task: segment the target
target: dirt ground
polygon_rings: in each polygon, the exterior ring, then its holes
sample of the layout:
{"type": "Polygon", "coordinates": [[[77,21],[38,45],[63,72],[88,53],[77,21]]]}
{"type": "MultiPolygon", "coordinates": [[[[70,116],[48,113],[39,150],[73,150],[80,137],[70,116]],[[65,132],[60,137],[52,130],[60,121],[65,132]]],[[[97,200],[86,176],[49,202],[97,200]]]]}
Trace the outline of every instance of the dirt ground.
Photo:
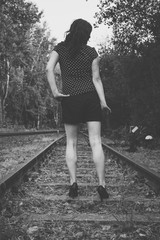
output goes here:
{"type": "MultiPolygon", "coordinates": [[[[59,239],[99,239],[99,233],[103,234],[102,239],[123,240],[121,239],[136,240],[159,240],[159,224],[150,224],[146,226],[136,225],[132,229],[130,225],[102,225],[94,223],[93,224],[85,222],[86,223],[64,223],[52,221],[42,224],[41,222],[37,222],[30,224],[26,224],[26,216],[17,211],[22,211],[28,207],[31,211],[40,211],[39,206],[40,202],[30,198],[30,204],[26,203],[23,199],[24,189],[17,197],[16,204],[15,206],[12,200],[9,203],[14,211],[13,215],[8,215],[12,213],[6,210],[7,209],[12,209],[7,206],[0,217],[0,229],[4,230],[5,235],[0,235],[0,239],[4,240],[6,239],[27,240],[34,239],[32,240],[59,239]],[[84,236],[85,233],[88,237],[84,236]],[[66,235],[71,237],[65,237],[66,235]]],[[[0,179],[21,164],[33,157],[58,137],[61,136],[57,134],[45,134],[41,135],[24,136],[4,137],[0,137],[0,179]]],[[[121,144],[115,144],[106,138],[103,138],[103,142],[111,144],[113,148],[115,148],[122,153],[135,160],[148,166],[160,174],[160,149],[149,149],[140,147],[133,153],[127,151],[128,147],[122,147],[121,144]]],[[[92,207],[91,211],[100,211],[100,204],[98,207],[97,203],[86,205],[78,202],[71,206],[67,202],[68,210],[71,211],[74,206],[83,211],[92,207]]],[[[58,201],[59,207],[61,211],[62,207],[58,201]]],[[[42,202],[44,207],[47,204],[42,202]]]]}
{"type": "MultiPolygon", "coordinates": [[[[132,152],[128,151],[129,150],[129,146],[121,146],[123,145],[122,142],[117,142],[117,140],[115,145],[114,142],[111,142],[111,147],[112,147],[127,157],[135,161],[148,167],[154,171],[160,174],[160,146],[157,146],[157,147],[153,149],[153,148],[142,147],[137,147],[136,151],[132,152]]],[[[107,139],[105,138],[103,138],[103,142],[106,143],[107,143],[107,139]]]]}
{"type": "Polygon", "coordinates": [[[21,164],[22,164],[27,160],[31,159],[33,157],[37,154],[58,137],[61,136],[56,133],[54,134],[33,135],[27,136],[29,135],[21,136],[1,137],[0,138],[0,179],[4,178],[3,177],[14,169],[21,164]]]}

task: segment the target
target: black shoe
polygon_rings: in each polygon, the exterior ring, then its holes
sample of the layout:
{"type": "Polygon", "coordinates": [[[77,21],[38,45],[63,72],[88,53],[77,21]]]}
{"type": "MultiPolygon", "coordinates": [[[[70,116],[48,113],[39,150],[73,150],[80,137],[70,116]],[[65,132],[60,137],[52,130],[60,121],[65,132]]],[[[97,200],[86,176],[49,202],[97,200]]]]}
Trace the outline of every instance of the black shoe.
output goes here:
{"type": "Polygon", "coordinates": [[[105,199],[109,198],[109,195],[106,190],[101,184],[97,189],[98,192],[101,200],[102,202],[104,198],[105,199]]]}
{"type": "Polygon", "coordinates": [[[69,193],[69,197],[74,198],[78,196],[78,186],[76,182],[74,182],[70,187],[69,193]]]}

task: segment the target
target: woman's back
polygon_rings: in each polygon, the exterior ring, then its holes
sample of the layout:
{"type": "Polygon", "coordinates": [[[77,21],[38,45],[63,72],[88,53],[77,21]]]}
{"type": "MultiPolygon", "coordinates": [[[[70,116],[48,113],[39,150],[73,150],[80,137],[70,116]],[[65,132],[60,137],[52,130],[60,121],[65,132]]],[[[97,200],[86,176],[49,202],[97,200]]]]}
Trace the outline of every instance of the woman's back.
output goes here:
{"type": "Polygon", "coordinates": [[[66,94],[75,95],[92,91],[95,91],[95,88],[93,84],[92,77],[92,63],[93,61],[98,55],[95,49],[87,45],[84,45],[80,50],[78,54],[73,58],[71,58],[70,53],[68,47],[64,44],[66,43],[62,42],[55,46],[54,50],[58,53],[59,57],[59,61],[61,69],[63,93],[66,94]]]}

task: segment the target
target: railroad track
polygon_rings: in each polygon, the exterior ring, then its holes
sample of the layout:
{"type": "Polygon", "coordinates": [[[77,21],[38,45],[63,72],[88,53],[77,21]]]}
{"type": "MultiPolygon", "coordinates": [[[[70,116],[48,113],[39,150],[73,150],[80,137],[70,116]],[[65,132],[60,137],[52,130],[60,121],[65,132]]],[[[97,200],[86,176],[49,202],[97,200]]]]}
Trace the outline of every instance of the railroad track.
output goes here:
{"type": "Polygon", "coordinates": [[[137,165],[135,170],[135,165],[129,161],[133,167],[124,164],[124,160],[127,161],[124,157],[106,145],[103,145],[106,156],[106,186],[111,198],[101,202],[96,190],[98,181],[94,165],[92,161],[91,150],[89,146],[87,136],[80,135],[78,145],[78,157],[77,180],[79,187],[79,196],[75,199],[68,198],[69,184],[69,177],[67,167],[65,161],[65,136],[61,137],[52,143],[43,151],[0,182],[0,194],[2,195],[0,206],[1,213],[0,218],[0,240],[8,239],[39,239],[37,240],[63,239],[67,240],[74,239],[109,239],[113,240],[124,239],[128,239],[135,240],[139,239],[158,240],[160,235],[160,198],[158,195],[158,175],[150,174],[149,170],[143,170],[141,165],[139,174],[137,165]]]}
{"type": "Polygon", "coordinates": [[[62,129],[56,129],[52,130],[43,130],[27,131],[22,131],[14,132],[16,131],[8,132],[0,132],[0,137],[14,136],[18,136],[33,135],[44,134],[59,133],[59,132],[64,133],[64,130],[62,129]]]}

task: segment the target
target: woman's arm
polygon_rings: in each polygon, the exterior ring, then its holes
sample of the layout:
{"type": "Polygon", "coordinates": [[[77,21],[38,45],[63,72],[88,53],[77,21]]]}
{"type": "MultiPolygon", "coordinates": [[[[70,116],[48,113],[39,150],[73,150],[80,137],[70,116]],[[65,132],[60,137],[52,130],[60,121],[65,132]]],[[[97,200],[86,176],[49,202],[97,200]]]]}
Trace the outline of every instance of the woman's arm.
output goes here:
{"type": "Polygon", "coordinates": [[[54,98],[58,99],[63,97],[67,97],[70,95],[65,95],[59,92],[56,84],[56,80],[54,72],[54,70],[59,59],[59,56],[57,52],[56,51],[52,51],[52,53],[51,53],[49,61],[48,61],[46,69],[47,73],[47,78],[53,94],[54,98]]]}
{"type": "Polygon", "coordinates": [[[108,109],[111,113],[111,110],[107,104],[105,98],[104,90],[103,87],[99,71],[99,59],[97,56],[97,58],[93,60],[92,65],[92,75],[93,83],[95,87],[98,94],[100,101],[102,110],[103,109],[108,109]]]}

